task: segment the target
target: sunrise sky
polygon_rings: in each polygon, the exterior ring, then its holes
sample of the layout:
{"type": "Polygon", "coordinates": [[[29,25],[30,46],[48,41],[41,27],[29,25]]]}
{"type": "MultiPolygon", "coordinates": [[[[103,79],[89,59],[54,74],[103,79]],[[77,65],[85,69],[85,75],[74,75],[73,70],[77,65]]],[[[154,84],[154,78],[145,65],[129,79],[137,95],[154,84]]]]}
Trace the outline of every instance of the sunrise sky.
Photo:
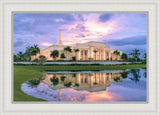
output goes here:
{"type": "Polygon", "coordinates": [[[99,41],[106,42],[107,45],[111,46],[112,49],[122,49],[123,52],[128,53],[133,49],[136,48],[140,49],[141,53],[146,53],[147,21],[147,14],[143,13],[64,13],[66,14],[58,13],[51,13],[53,14],[45,13],[40,13],[38,14],[34,13],[30,14],[26,13],[14,13],[14,21],[13,19],[14,27],[14,34],[13,32],[14,40],[14,53],[16,54],[20,51],[24,52],[26,47],[37,43],[40,48],[45,48],[53,44],[57,44],[59,35],[59,29],[61,29],[62,38],[63,44],[71,44],[79,42],[95,41],[99,41]]]}

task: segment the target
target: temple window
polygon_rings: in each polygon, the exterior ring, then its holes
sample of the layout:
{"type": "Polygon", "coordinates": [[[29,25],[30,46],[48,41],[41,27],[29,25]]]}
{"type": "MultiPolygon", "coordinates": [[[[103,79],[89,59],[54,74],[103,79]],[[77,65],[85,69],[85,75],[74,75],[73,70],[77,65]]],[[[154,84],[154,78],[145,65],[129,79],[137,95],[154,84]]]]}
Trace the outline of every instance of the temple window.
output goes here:
{"type": "Polygon", "coordinates": [[[87,51],[85,51],[85,55],[87,55],[87,51]]]}
{"type": "Polygon", "coordinates": [[[109,55],[107,51],[106,56],[108,56],[109,55]]]}
{"type": "Polygon", "coordinates": [[[87,78],[85,78],[85,83],[87,83],[87,78]]]}
{"type": "Polygon", "coordinates": [[[81,55],[83,55],[83,51],[81,51],[81,55]]]}
{"type": "Polygon", "coordinates": [[[81,78],[81,83],[83,83],[83,78],[81,78]]]}

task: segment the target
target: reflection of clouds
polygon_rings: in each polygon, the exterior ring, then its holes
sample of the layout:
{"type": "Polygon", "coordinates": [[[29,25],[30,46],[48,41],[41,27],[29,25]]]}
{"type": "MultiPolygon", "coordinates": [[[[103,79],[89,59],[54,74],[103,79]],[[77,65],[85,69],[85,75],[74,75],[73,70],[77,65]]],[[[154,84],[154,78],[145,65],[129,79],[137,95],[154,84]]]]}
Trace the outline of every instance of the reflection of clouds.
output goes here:
{"type": "MultiPolygon", "coordinates": [[[[21,88],[23,92],[34,97],[39,98],[50,101],[59,101],[59,100],[63,101],[80,102],[78,101],[91,102],[102,102],[109,101],[107,102],[124,101],[146,101],[146,79],[147,78],[141,77],[139,82],[137,83],[136,83],[128,78],[134,75],[132,74],[128,74],[128,77],[124,79],[122,79],[122,82],[111,83],[111,85],[106,88],[106,91],[105,89],[97,91],[98,90],[95,90],[98,87],[92,87],[92,89],[94,89],[94,92],[90,92],[85,89],[81,88],[76,90],[76,88],[67,88],[63,87],[63,85],[57,88],[54,88],[58,90],[55,90],[51,89],[49,83],[48,85],[41,82],[38,86],[33,88],[29,87],[28,88],[28,84],[24,83],[21,88]]],[[[146,70],[144,69],[140,69],[140,73],[139,71],[140,76],[143,76],[144,72],[146,72],[146,70]]],[[[45,82],[46,81],[50,81],[50,78],[54,76],[51,74],[49,74],[46,78],[45,82]]]]}
{"type": "Polygon", "coordinates": [[[86,96],[85,100],[84,101],[88,102],[92,102],[95,101],[93,102],[107,101],[114,101],[114,98],[116,98],[112,95],[115,95],[110,92],[106,91],[101,91],[99,92],[93,92],[86,96]]]}
{"type": "Polygon", "coordinates": [[[78,91],[71,88],[62,89],[61,91],[61,95],[59,98],[59,90],[54,90],[50,88],[49,87],[49,86],[43,83],[40,83],[37,87],[36,89],[36,87],[34,88],[28,87],[28,84],[24,83],[21,88],[23,92],[34,97],[50,101],[59,101],[59,99],[62,101],[70,101],[74,102],[78,101],[82,102],[81,101],[91,102],[102,101],[114,101],[114,98],[111,96],[115,94],[110,94],[106,91],[94,92],[82,91],[78,91]]]}

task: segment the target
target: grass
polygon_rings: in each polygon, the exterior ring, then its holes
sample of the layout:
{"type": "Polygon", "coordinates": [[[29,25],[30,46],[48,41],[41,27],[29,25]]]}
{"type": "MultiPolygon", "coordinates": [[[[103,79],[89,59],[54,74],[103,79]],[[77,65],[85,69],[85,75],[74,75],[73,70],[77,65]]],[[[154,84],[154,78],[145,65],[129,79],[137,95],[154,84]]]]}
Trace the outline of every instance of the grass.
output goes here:
{"type": "Polygon", "coordinates": [[[28,68],[26,68],[22,66],[20,67],[14,66],[14,101],[43,101],[42,99],[38,99],[31,96],[27,95],[21,91],[21,84],[33,78],[35,78],[41,75],[42,73],[38,71],[33,70],[28,68]]]}
{"type": "Polygon", "coordinates": [[[146,68],[146,64],[134,64],[130,65],[91,65],[89,66],[85,65],[77,66],[79,65],[71,66],[67,65],[59,66],[40,66],[34,65],[30,66],[14,65],[14,101],[43,101],[45,100],[35,98],[26,94],[21,91],[21,84],[33,78],[36,78],[42,75],[42,72],[40,71],[81,71],[86,70],[84,71],[91,70],[95,71],[98,70],[118,70],[131,69],[142,68],[146,68]]]}

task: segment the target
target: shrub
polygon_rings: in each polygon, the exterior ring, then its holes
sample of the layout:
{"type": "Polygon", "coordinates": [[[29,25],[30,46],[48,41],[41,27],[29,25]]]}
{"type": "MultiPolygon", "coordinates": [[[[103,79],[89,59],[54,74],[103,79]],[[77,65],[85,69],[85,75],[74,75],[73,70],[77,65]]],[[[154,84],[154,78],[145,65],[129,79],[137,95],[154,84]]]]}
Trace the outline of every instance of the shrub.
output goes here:
{"type": "Polygon", "coordinates": [[[74,87],[79,87],[79,84],[77,83],[75,83],[74,87]]]}
{"type": "Polygon", "coordinates": [[[73,82],[67,82],[69,83],[64,83],[64,86],[67,87],[71,87],[72,83],[73,82]]]}
{"type": "Polygon", "coordinates": [[[109,58],[106,59],[109,60],[109,58]]]}
{"type": "Polygon", "coordinates": [[[93,58],[89,58],[88,57],[89,61],[93,60],[93,58]]]}
{"type": "Polygon", "coordinates": [[[32,79],[27,82],[29,83],[31,87],[37,87],[38,84],[39,86],[40,80],[39,78],[34,78],[36,79],[32,79]]]}
{"type": "Polygon", "coordinates": [[[38,59],[37,58],[32,61],[34,62],[38,62],[38,59]]]}
{"type": "Polygon", "coordinates": [[[122,65],[128,65],[126,63],[122,63],[122,65]]]}
{"type": "Polygon", "coordinates": [[[73,61],[76,61],[76,57],[74,55],[72,58],[73,61]]]}

